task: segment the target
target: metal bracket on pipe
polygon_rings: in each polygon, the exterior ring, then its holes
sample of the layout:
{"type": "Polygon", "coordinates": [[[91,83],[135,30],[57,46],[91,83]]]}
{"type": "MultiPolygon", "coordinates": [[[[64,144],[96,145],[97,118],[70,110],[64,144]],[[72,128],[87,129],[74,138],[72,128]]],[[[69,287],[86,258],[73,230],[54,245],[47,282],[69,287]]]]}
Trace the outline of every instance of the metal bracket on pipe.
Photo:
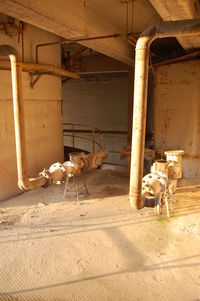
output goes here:
{"type": "Polygon", "coordinates": [[[29,73],[31,78],[30,85],[33,90],[34,88],[34,87],[36,84],[40,79],[43,74],[41,73],[36,72],[34,73],[31,72],[29,73]]]}

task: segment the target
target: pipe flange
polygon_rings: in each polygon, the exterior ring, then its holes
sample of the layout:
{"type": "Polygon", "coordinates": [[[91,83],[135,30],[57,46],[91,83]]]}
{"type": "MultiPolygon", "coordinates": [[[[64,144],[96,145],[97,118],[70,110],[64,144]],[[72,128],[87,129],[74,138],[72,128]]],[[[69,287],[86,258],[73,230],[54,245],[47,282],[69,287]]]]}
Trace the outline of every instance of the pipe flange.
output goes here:
{"type": "Polygon", "coordinates": [[[66,178],[66,174],[65,169],[62,163],[58,162],[53,164],[49,167],[49,169],[48,170],[51,175],[52,181],[55,184],[59,184],[64,183],[66,178]]]}
{"type": "Polygon", "coordinates": [[[39,176],[43,176],[46,180],[46,183],[41,187],[46,188],[52,185],[53,181],[51,174],[47,168],[43,168],[45,169],[43,171],[39,173],[39,176]]]}

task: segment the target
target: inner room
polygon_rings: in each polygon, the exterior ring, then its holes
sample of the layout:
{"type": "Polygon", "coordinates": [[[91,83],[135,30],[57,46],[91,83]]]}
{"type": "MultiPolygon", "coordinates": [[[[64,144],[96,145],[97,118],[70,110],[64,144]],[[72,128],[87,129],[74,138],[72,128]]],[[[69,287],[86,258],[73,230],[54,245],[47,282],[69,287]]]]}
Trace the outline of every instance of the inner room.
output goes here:
{"type": "Polygon", "coordinates": [[[90,0],[65,1],[1,0],[0,5],[0,143],[1,147],[0,166],[0,301],[66,301],[106,301],[153,300],[200,301],[200,142],[198,137],[200,130],[200,1],[144,0],[90,0]]]}

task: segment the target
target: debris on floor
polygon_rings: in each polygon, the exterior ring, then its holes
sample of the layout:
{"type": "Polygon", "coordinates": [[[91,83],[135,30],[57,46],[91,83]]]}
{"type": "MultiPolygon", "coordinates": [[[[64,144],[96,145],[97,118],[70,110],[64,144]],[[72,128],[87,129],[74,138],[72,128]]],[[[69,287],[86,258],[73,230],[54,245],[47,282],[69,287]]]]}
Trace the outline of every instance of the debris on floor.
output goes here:
{"type": "Polygon", "coordinates": [[[91,195],[81,194],[79,206],[72,197],[63,199],[63,185],[40,189],[29,192],[1,203],[0,216],[0,242],[1,246],[0,263],[0,300],[45,301],[66,300],[85,301],[92,300],[96,301],[105,300],[125,301],[136,300],[192,300],[200,300],[200,189],[194,189],[190,197],[186,192],[187,188],[182,187],[178,189],[170,218],[155,216],[152,208],[145,208],[139,211],[134,210],[130,207],[128,193],[129,178],[124,174],[117,172],[96,170],[92,175],[88,174],[87,183],[91,195]]]}

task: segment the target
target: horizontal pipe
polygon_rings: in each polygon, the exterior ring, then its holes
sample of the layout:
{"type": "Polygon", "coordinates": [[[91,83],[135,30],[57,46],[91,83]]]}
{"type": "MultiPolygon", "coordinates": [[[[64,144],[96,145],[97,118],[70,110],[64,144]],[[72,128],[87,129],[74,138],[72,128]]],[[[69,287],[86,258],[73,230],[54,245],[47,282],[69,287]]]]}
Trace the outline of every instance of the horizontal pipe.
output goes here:
{"type": "Polygon", "coordinates": [[[22,67],[24,71],[28,71],[29,72],[31,71],[42,72],[40,73],[45,72],[48,74],[52,74],[61,77],[65,77],[75,79],[80,79],[80,76],[76,73],[69,71],[65,69],[54,66],[53,65],[37,64],[23,63],[22,67]]]}
{"type": "Polygon", "coordinates": [[[101,132],[101,130],[95,127],[91,127],[90,125],[81,124],[75,123],[65,123],[64,121],[63,125],[66,126],[71,126],[72,128],[78,126],[79,127],[83,127],[90,128],[92,131],[93,129],[99,132],[101,132]]]}
{"type": "MultiPolygon", "coordinates": [[[[129,133],[126,131],[118,131],[106,130],[102,130],[99,132],[98,130],[94,130],[94,134],[95,133],[104,134],[111,134],[122,135],[126,135],[129,133]]],[[[63,132],[66,133],[72,133],[70,132],[79,133],[92,133],[93,131],[91,130],[83,130],[75,129],[77,130],[68,129],[64,129],[63,132]]]]}
{"type": "Polygon", "coordinates": [[[106,35],[89,37],[75,39],[63,41],[51,42],[39,44],[36,45],[36,51],[35,55],[36,59],[36,63],[38,63],[39,59],[39,48],[47,46],[56,45],[66,45],[71,44],[78,43],[86,41],[99,40],[111,38],[120,38],[132,45],[134,48],[136,44],[136,39],[134,38],[132,34],[124,35],[126,34],[119,34],[115,33],[117,34],[106,35]]]}
{"type": "MultiPolygon", "coordinates": [[[[22,67],[22,71],[27,72],[36,72],[43,73],[60,77],[65,77],[75,79],[80,79],[80,75],[76,73],[69,71],[65,69],[54,66],[53,65],[39,64],[25,63],[21,63],[22,67]]],[[[0,60],[0,69],[5,70],[10,70],[11,68],[10,62],[5,60],[0,60]]]]}
{"type": "MultiPolygon", "coordinates": [[[[92,139],[82,136],[78,136],[78,135],[75,136],[66,134],[65,136],[64,134],[65,137],[76,138],[89,141],[92,142],[92,139]]],[[[99,145],[97,146],[101,147],[100,143],[96,141],[94,141],[96,145],[99,145]]],[[[73,142],[73,146],[74,148],[74,144],[73,142]]]]}
{"type": "Polygon", "coordinates": [[[135,70],[134,99],[134,106],[133,110],[134,114],[133,120],[132,143],[131,161],[130,182],[130,188],[129,192],[131,205],[137,209],[141,209],[144,205],[144,199],[142,195],[142,185],[144,157],[145,135],[146,123],[147,98],[149,63],[149,58],[150,46],[153,41],[158,38],[194,36],[200,35],[200,18],[195,20],[187,20],[163,22],[154,25],[147,28],[141,35],[137,42],[136,47],[135,70]]]}
{"type": "Polygon", "coordinates": [[[51,42],[39,44],[36,45],[36,52],[35,56],[36,58],[36,62],[37,64],[39,60],[38,55],[39,57],[38,51],[39,53],[39,48],[47,46],[55,45],[59,45],[72,44],[85,41],[97,40],[104,39],[112,38],[116,38],[120,36],[120,34],[113,34],[111,35],[106,35],[100,36],[88,37],[75,39],[63,41],[51,42]]]}
{"type": "Polygon", "coordinates": [[[0,55],[7,56],[9,57],[11,65],[12,88],[13,100],[14,124],[15,131],[16,153],[17,165],[18,181],[18,185],[20,189],[25,190],[29,190],[46,185],[48,180],[42,176],[35,178],[29,178],[28,175],[27,163],[26,144],[25,130],[24,113],[24,106],[22,92],[22,63],[18,61],[17,51],[12,47],[8,45],[0,45],[0,55]]]}
{"type": "Polygon", "coordinates": [[[180,62],[183,62],[197,57],[200,56],[200,51],[197,51],[190,53],[182,56],[171,59],[164,61],[162,61],[158,63],[153,64],[153,67],[157,68],[158,67],[166,65],[173,64],[180,62]]]}

